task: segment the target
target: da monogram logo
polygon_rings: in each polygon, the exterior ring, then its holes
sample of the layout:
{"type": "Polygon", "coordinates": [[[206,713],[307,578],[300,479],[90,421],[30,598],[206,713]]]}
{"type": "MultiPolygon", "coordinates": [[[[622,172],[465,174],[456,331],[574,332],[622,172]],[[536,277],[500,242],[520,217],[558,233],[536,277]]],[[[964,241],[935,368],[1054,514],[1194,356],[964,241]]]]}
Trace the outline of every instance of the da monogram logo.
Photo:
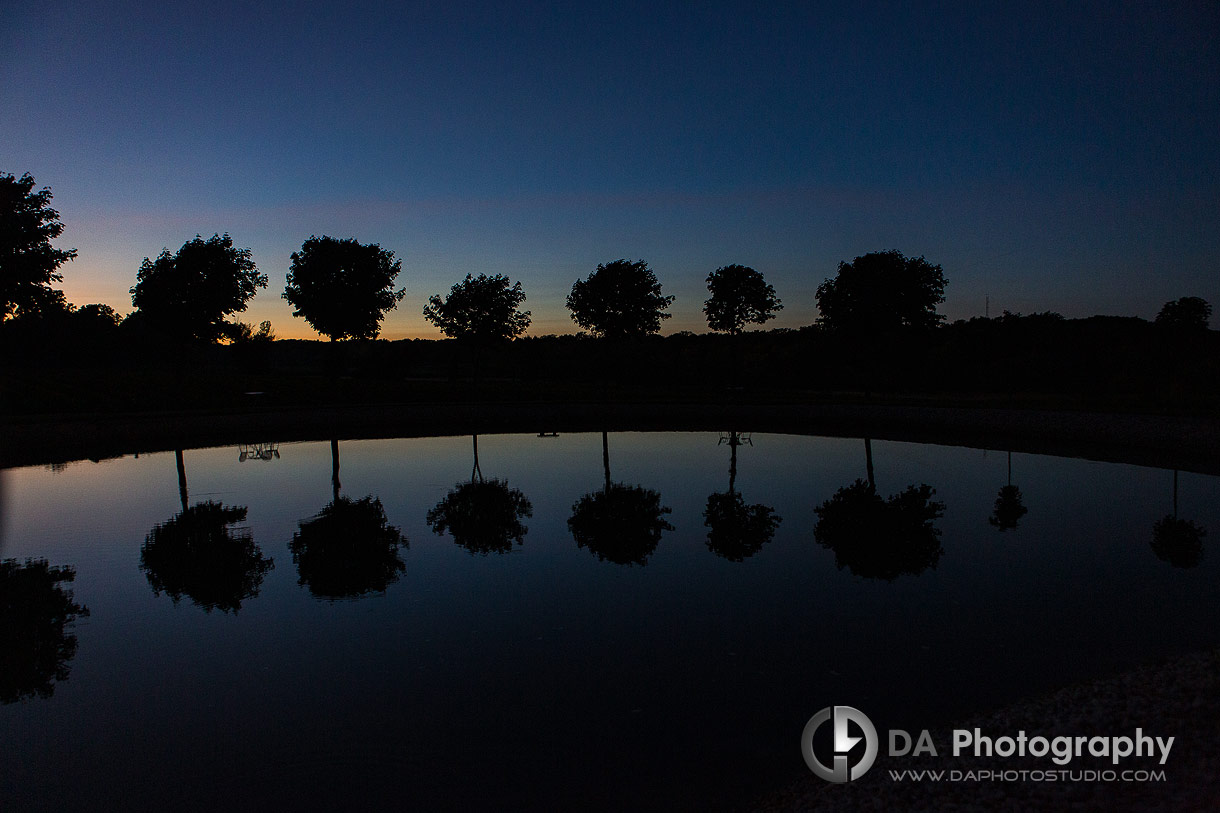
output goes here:
{"type": "Polygon", "coordinates": [[[857,709],[846,706],[826,707],[812,716],[804,728],[801,740],[802,753],[806,763],[814,774],[828,782],[843,783],[860,778],[868,771],[877,757],[879,745],[877,732],[869,718],[857,709]],[[814,751],[814,736],[819,727],[830,720],[833,725],[833,768],[826,767],[818,758],[814,751]],[[854,766],[849,766],[849,753],[862,739],[866,745],[863,756],[854,766]],[[850,735],[849,722],[862,730],[863,737],[850,735]]]}

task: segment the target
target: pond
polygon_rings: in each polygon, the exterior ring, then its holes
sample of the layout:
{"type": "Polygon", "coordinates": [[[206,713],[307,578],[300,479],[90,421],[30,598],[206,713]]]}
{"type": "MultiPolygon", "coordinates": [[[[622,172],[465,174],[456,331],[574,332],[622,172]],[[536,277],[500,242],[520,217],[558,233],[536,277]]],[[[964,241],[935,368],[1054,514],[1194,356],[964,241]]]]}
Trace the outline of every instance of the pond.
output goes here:
{"type": "Polygon", "coordinates": [[[1220,529],[1220,477],[994,450],[794,435],[692,432],[493,435],[228,446],[0,472],[0,603],[4,674],[0,678],[0,798],[8,809],[342,809],[701,808],[743,805],[805,773],[798,740],[809,715],[833,703],[865,708],[878,727],[928,728],[1077,682],[1220,644],[1219,559],[1198,529],[1220,529]]]}

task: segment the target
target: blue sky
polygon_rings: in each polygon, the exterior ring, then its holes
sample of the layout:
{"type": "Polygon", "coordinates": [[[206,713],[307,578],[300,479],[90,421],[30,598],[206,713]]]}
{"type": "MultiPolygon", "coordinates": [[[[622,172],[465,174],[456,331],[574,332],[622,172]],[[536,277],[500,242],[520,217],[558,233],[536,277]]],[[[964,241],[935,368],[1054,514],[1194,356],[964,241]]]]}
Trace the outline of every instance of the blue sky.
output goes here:
{"type": "Polygon", "coordinates": [[[52,190],[77,260],[63,268],[68,299],[130,309],[129,289],[141,260],[200,234],[228,231],[271,279],[242,319],[271,319],[279,336],[314,335],[281,298],[290,253],[313,233],[377,242],[401,257],[407,297],[383,324],[385,337],[436,336],[419,310],[466,273],[503,273],[523,282],[538,333],[575,331],[562,304],[572,282],[614,258],[646,259],[675,303],[665,331],[706,329],[701,312],[707,272],[730,263],[752,265],[772,282],[787,306],[773,325],[795,327],[816,319],[815,289],[843,260],[890,247],[941,264],[950,282],[943,311],[953,319],[1001,309],[1152,316],[1166,299],[1199,294],[1220,307],[1220,53],[1220,8],[1214,3],[802,4],[404,3],[395,6],[275,2],[207,4],[94,2],[26,4],[6,9],[0,28],[0,172],[29,173],[52,190]]]}

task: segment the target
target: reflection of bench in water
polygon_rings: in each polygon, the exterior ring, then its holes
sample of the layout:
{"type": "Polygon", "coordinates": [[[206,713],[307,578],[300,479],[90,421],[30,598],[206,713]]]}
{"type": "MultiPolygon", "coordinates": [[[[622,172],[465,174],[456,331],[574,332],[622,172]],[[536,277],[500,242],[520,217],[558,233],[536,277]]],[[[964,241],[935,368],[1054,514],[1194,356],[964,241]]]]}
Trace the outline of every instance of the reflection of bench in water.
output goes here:
{"type": "Polygon", "coordinates": [[[257,444],[242,444],[239,448],[239,462],[244,462],[250,459],[257,459],[268,461],[280,458],[280,453],[278,449],[278,443],[261,443],[257,444]]]}
{"type": "Polygon", "coordinates": [[[733,447],[740,445],[752,445],[751,433],[747,432],[722,432],[719,434],[718,445],[729,445],[733,447]]]}

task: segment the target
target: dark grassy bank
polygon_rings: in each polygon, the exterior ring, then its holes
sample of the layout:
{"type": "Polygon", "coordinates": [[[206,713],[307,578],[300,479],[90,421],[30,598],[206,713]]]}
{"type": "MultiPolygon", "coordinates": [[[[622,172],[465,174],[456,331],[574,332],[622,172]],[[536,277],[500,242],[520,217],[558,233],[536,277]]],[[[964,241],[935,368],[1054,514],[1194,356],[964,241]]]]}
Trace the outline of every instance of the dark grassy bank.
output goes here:
{"type": "Polygon", "coordinates": [[[114,328],[6,324],[0,334],[5,371],[0,397],[5,433],[0,453],[8,465],[258,439],[286,440],[501,431],[745,428],[772,431],[934,441],[1216,471],[1220,456],[1220,337],[1214,330],[1182,331],[1136,319],[1097,317],[1082,320],[1007,316],[898,335],[844,337],[813,328],[725,336],[681,334],[618,343],[571,335],[530,338],[490,347],[427,340],[355,342],[247,341],[229,345],[180,345],[114,328]]]}
{"type": "Polygon", "coordinates": [[[223,412],[151,413],[61,417],[55,422],[9,420],[0,450],[0,467],[105,458],[127,454],[253,442],[425,436],[506,432],[686,431],[743,431],[901,440],[1056,455],[1220,474],[1220,421],[1190,416],[1125,415],[1074,411],[861,404],[513,403],[480,404],[446,402],[223,412]]]}
{"type": "Polygon", "coordinates": [[[682,334],[616,342],[569,335],[532,338],[481,348],[454,341],[415,340],[330,343],[318,341],[247,341],[229,345],[175,345],[157,337],[114,328],[54,329],[54,325],[8,323],[0,333],[0,351],[7,373],[0,395],[0,412],[11,418],[108,413],[266,409],[401,403],[475,402],[774,403],[900,402],[1053,408],[1209,416],[1220,414],[1220,334],[1210,330],[1181,331],[1133,318],[1096,317],[1073,321],[1039,315],[970,320],[928,331],[876,336],[831,334],[815,327],[727,336],[682,334]]]}

